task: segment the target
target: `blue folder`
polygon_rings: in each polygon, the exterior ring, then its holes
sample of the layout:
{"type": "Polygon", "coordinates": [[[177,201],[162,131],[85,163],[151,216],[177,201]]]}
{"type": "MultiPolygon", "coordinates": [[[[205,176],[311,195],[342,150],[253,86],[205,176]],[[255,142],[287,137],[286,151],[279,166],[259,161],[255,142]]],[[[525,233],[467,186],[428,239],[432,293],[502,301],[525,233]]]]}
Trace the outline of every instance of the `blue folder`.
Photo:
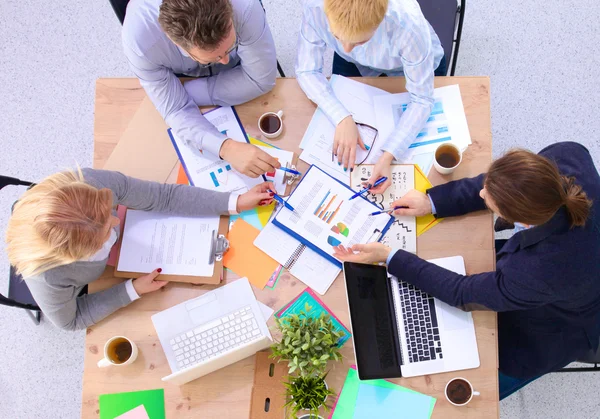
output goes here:
{"type": "MultiPolygon", "coordinates": [[[[342,267],[342,263],[296,232],[281,223],[277,219],[278,212],[273,219],[273,224],[286,232],[300,242],[313,250],[341,269],[342,267]]],[[[354,194],[355,192],[352,188],[330,175],[315,165],[311,165],[305,175],[301,182],[305,179],[306,175],[312,170],[317,170],[330,177],[353,193],[354,194]]],[[[393,216],[389,215],[389,220],[380,235],[377,241],[381,241],[381,240],[392,224],[394,220],[393,216]]],[[[374,207],[373,213],[381,209],[361,195],[357,199],[363,199],[374,207]]],[[[295,191],[287,198],[289,200],[295,191]]]]}

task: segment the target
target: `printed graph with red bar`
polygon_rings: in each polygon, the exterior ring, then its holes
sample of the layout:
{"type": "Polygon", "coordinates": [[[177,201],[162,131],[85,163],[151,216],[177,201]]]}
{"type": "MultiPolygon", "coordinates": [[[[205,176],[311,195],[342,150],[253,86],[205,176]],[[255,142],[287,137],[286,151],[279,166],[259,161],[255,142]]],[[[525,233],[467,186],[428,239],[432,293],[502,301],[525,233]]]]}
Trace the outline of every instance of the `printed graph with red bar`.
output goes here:
{"type": "Polygon", "coordinates": [[[336,208],[335,201],[337,197],[337,194],[330,197],[331,191],[332,190],[328,190],[324,197],[315,211],[314,210],[314,215],[328,224],[332,221],[335,216],[339,211],[343,202],[344,201],[340,201],[336,208]]]}

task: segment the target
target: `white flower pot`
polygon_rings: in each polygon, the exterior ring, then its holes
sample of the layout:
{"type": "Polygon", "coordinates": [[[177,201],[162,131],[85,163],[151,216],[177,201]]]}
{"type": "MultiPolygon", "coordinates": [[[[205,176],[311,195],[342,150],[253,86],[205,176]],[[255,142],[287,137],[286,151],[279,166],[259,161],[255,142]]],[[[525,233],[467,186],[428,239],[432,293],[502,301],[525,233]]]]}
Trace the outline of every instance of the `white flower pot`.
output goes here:
{"type": "Polygon", "coordinates": [[[301,416],[297,417],[297,419],[325,419],[321,416],[316,416],[308,414],[304,414],[301,416]]]}

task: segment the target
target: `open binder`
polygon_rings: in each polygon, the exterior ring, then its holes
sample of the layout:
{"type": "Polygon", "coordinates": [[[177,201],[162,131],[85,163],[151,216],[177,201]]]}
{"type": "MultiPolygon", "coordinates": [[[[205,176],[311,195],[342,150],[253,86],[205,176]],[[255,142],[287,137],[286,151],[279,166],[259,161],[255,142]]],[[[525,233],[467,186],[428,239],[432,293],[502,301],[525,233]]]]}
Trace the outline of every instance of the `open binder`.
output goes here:
{"type": "MultiPolygon", "coordinates": [[[[348,227],[341,222],[335,222],[340,220],[339,215],[343,214],[342,207],[355,192],[352,188],[336,179],[318,167],[311,165],[305,175],[287,201],[298,208],[305,206],[307,198],[300,198],[303,202],[297,205],[295,195],[313,186],[305,184],[320,179],[336,188],[335,194],[319,192],[319,206],[313,211],[312,207],[303,209],[307,224],[312,217],[320,226],[323,233],[330,234],[327,240],[327,244],[322,243],[318,244],[313,240],[302,235],[299,228],[293,228],[285,218],[289,213],[289,209],[282,207],[273,219],[272,223],[278,227],[340,268],[343,264],[325,250],[326,246],[330,248],[338,242],[338,238],[349,237],[350,232],[339,232],[340,228],[348,227]],[[324,195],[322,201],[320,195],[324,195]],[[324,232],[326,227],[328,231],[324,232]]],[[[388,214],[380,214],[373,217],[373,228],[367,229],[367,239],[359,243],[366,243],[381,240],[394,221],[394,217],[388,214]]],[[[368,206],[369,212],[374,212],[380,210],[376,205],[360,196],[354,200],[361,200],[361,212],[364,218],[365,210],[368,206]]],[[[315,196],[313,187],[307,196],[315,196]]],[[[298,218],[299,226],[305,218],[298,218]]],[[[316,201],[312,201],[307,205],[311,205],[316,201]]],[[[343,219],[351,218],[344,215],[343,219]]]]}

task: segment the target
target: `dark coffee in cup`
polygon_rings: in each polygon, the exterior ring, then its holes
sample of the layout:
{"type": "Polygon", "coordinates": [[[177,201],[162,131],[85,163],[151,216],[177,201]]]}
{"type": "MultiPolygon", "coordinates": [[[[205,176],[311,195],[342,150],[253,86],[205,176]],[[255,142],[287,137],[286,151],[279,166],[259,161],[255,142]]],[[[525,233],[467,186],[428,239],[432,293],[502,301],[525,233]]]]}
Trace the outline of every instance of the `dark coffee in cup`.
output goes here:
{"type": "Polygon", "coordinates": [[[461,405],[466,403],[471,399],[472,395],[472,388],[470,384],[465,380],[461,379],[455,379],[448,383],[446,390],[446,395],[450,401],[458,405],[461,405]]]}
{"type": "Polygon", "coordinates": [[[460,159],[460,155],[458,150],[454,146],[446,144],[441,146],[437,149],[435,154],[435,158],[439,165],[445,168],[453,168],[459,163],[460,159]]]}
{"type": "Polygon", "coordinates": [[[133,349],[131,343],[127,339],[123,338],[117,338],[112,341],[109,346],[107,350],[108,359],[115,364],[121,364],[129,360],[132,354],[133,349]]]}
{"type": "Polygon", "coordinates": [[[268,134],[274,134],[280,129],[281,125],[281,120],[277,115],[273,114],[264,115],[260,121],[260,127],[262,131],[268,134]]]}

